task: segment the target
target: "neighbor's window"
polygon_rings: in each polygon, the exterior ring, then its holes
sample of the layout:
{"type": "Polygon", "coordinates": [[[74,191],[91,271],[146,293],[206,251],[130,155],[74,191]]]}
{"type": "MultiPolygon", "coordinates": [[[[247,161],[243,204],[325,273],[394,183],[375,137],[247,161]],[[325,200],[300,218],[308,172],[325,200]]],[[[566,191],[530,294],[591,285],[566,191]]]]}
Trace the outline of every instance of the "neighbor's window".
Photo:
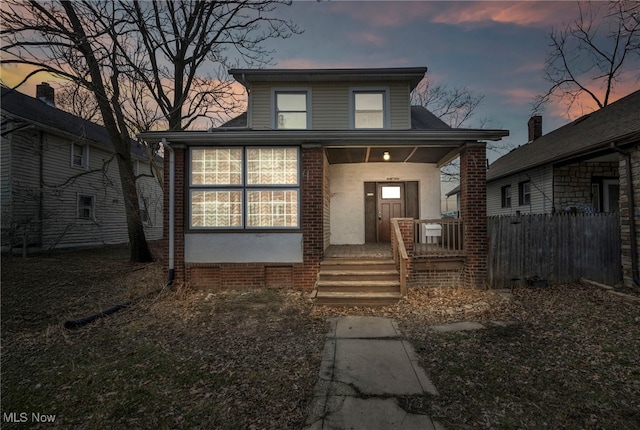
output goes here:
{"type": "Polygon", "coordinates": [[[387,120],[386,109],[385,110],[387,94],[385,90],[352,90],[352,104],[353,108],[352,115],[352,122],[353,128],[359,128],[372,129],[385,128],[387,120]]]}
{"type": "Polygon", "coordinates": [[[511,187],[512,186],[508,185],[507,186],[503,186],[501,189],[501,198],[502,206],[503,208],[507,208],[511,207],[511,187]]]}
{"type": "Polygon", "coordinates": [[[77,197],[77,218],[84,219],[95,220],[95,196],[81,195],[79,194],[77,197]]]}
{"type": "Polygon", "coordinates": [[[71,166],[75,167],[87,169],[88,167],[88,153],[89,155],[88,147],[84,145],[72,144],[71,147],[71,166]]]}
{"type": "Polygon", "coordinates": [[[308,126],[308,110],[307,101],[308,95],[307,91],[275,91],[275,128],[280,129],[306,129],[308,126]]]}
{"type": "Polygon", "coordinates": [[[142,224],[148,226],[152,225],[149,208],[150,204],[150,198],[143,196],[139,196],[139,200],[140,216],[142,224]]]}
{"type": "Polygon", "coordinates": [[[519,182],[519,205],[530,205],[531,201],[530,182],[530,181],[519,182]]]}
{"type": "Polygon", "coordinates": [[[270,148],[254,147],[244,148],[199,148],[191,150],[191,188],[190,192],[191,218],[191,228],[297,228],[299,224],[299,152],[297,148],[287,147],[270,148]]]}

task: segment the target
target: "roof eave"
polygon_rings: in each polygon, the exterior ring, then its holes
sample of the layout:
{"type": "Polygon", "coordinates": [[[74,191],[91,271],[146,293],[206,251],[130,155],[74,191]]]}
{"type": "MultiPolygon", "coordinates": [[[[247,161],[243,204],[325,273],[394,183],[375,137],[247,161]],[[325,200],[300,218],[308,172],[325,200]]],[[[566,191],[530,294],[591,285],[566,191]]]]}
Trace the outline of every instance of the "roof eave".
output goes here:
{"type": "Polygon", "coordinates": [[[209,144],[214,143],[234,144],[261,143],[292,144],[319,143],[329,147],[333,145],[348,146],[363,144],[367,146],[386,145],[394,141],[400,141],[409,144],[416,144],[432,142],[443,142],[460,143],[478,141],[497,141],[510,134],[508,130],[468,129],[453,129],[451,130],[350,130],[338,131],[316,130],[287,131],[278,130],[256,131],[257,130],[237,131],[168,132],[151,132],[141,133],[138,137],[142,140],[150,142],[159,142],[165,139],[167,143],[196,144],[209,144]]]}

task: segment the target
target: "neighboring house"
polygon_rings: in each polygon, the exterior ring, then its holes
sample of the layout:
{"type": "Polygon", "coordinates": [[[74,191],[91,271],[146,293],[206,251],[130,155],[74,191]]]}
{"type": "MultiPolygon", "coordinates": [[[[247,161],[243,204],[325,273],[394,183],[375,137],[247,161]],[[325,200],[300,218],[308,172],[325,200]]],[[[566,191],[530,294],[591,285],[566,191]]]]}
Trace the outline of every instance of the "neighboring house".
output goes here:
{"type": "Polygon", "coordinates": [[[393,237],[392,217],[407,221],[401,234],[410,252],[421,239],[419,234],[414,237],[414,222],[419,219],[440,219],[440,166],[455,158],[461,156],[462,188],[461,215],[464,221],[465,255],[461,280],[468,285],[482,285],[486,276],[485,140],[500,140],[509,131],[452,129],[424,108],[410,106],[410,94],[427,70],[426,68],[281,70],[234,69],[229,72],[248,90],[248,112],[219,128],[204,132],[148,132],[139,137],[149,142],[163,142],[170,159],[165,165],[165,202],[170,208],[166,218],[169,241],[168,271],[178,281],[195,285],[252,287],[278,284],[309,289],[315,285],[321,261],[331,247],[377,243],[390,244],[393,237]]]}
{"type": "MultiPolygon", "coordinates": [[[[111,142],[105,128],[58,109],[54,105],[54,91],[47,83],[37,87],[37,99],[2,86],[1,100],[2,128],[1,151],[2,251],[24,247],[34,250],[123,243],[128,242],[127,224],[118,168],[111,142]]],[[[132,154],[135,172],[142,176],[138,179],[139,199],[147,239],[153,240],[162,238],[162,187],[153,175],[145,147],[132,141],[132,154]]]]}
{"type": "Polygon", "coordinates": [[[505,155],[491,164],[487,174],[487,215],[505,215],[565,212],[620,212],[623,272],[626,282],[630,284],[638,275],[638,245],[637,234],[640,224],[640,91],[637,91],[599,110],[578,119],[545,135],[542,135],[542,118],[536,115],[529,120],[529,142],[505,155]],[[628,171],[627,159],[632,159],[628,171]],[[630,174],[632,181],[626,180],[630,174]]]}
{"type": "Polygon", "coordinates": [[[536,115],[529,120],[529,142],[505,155],[491,164],[487,173],[487,215],[493,215],[549,213],[566,211],[599,212],[617,212],[619,208],[620,183],[619,176],[619,161],[620,155],[614,147],[627,148],[638,144],[638,136],[640,132],[640,90],[629,95],[601,109],[576,120],[547,134],[542,135],[542,118],[536,115]]]}

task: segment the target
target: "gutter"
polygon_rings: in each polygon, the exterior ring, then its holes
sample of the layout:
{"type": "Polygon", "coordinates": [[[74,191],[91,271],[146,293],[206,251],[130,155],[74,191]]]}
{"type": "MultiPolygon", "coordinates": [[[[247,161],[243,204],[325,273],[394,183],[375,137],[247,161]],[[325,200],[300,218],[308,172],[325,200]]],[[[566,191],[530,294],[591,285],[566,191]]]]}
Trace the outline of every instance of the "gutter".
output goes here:
{"type": "Polygon", "coordinates": [[[640,277],[638,265],[637,238],[637,234],[634,219],[635,209],[633,183],[632,177],[631,154],[627,151],[623,150],[615,145],[615,143],[611,143],[611,149],[625,156],[626,158],[626,166],[628,207],[629,215],[630,241],[631,260],[632,268],[632,279],[636,286],[640,286],[640,277]]]}
{"type": "Polygon", "coordinates": [[[158,142],[165,139],[175,143],[204,144],[220,143],[244,145],[254,142],[278,144],[289,143],[318,143],[328,147],[336,145],[345,147],[366,146],[384,146],[393,141],[397,146],[412,145],[436,146],[439,144],[445,146],[456,145],[479,140],[499,140],[509,135],[509,130],[469,129],[435,130],[287,130],[257,130],[219,131],[215,129],[210,131],[195,131],[191,132],[179,131],[157,132],[147,132],[139,134],[139,138],[152,142],[158,142]]]}
{"type": "Polygon", "coordinates": [[[173,285],[175,277],[175,269],[174,265],[175,257],[174,255],[175,229],[175,154],[173,148],[168,144],[166,139],[162,138],[161,143],[164,149],[167,150],[170,156],[169,161],[169,212],[168,217],[169,217],[168,258],[168,285],[173,285]]]}

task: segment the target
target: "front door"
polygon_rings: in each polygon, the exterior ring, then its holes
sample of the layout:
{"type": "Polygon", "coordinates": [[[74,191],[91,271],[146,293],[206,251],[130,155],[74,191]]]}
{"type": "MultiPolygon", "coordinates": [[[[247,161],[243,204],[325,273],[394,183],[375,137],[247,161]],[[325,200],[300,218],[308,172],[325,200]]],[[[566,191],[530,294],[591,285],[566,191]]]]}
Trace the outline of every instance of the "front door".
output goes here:
{"type": "Polygon", "coordinates": [[[405,218],[405,183],[395,182],[393,183],[377,183],[377,242],[391,242],[391,218],[405,218]]]}

